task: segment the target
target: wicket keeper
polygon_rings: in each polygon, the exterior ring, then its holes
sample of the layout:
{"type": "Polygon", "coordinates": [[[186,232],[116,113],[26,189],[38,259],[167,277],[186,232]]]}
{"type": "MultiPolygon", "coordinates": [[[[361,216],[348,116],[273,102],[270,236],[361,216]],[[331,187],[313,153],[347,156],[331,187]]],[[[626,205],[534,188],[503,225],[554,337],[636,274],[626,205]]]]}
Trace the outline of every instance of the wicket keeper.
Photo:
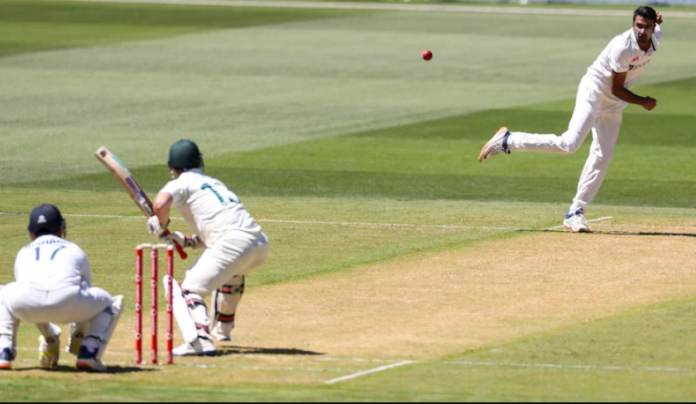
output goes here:
{"type": "Polygon", "coordinates": [[[106,367],[100,360],[121,316],[123,296],[112,296],[104,290],[91,286],[91,268],[87,256],[79,246],[65,239],[67,232],[66,223],[57,207],[45,204],[34,209],[31,214],[28,229],[32,242],[20,250],[16,259],[14,271],[16,281],[0,288],[0,369],[12,370],[12,362],[16,356],[17,332],[21,321],[35,323],[42,334],[39,338],[39,359],[41,367],[52,368],[57,366],[59,358],[61,329],[53,323],[72,323],[69,347],[69,352],[77,356],[76,367],[85,371],[106,372],[106,367]]]}

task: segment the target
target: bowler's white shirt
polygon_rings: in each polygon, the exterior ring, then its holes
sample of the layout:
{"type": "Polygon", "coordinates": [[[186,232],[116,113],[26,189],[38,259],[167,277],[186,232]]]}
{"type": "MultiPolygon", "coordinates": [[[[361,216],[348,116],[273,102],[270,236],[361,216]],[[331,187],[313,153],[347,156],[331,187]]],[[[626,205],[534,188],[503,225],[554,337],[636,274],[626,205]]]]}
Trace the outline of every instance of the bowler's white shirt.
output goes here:
{"type": "Polygon", "coordinates": [[[91,287],[91,270],[87,256],[80,247],[69,241],[53,235],[46,235],[38,238],[20,250],[16,258],[14,270],[15,278],[18,283],[29,285],[35,289],[49,291],[56,290],[66,286],[86,284],[91,287]]]}
{"type": "Polygon", "coordinates": [[[169,193],[173,198],[173,202],[191,228],[195,230],[196,234],[209,246],[214,245],[216,241],[230,231],[238,230],[257,235],[261,233],[261,227],[256,223],[235,194],[231,191],[220,181],[205,174],[200,169],[193,169],[182,173],[178,178],[167,183],[161,192],[169,193]]]}
{"type": "Polygon", "coordinates": [[[657,49],[662,32],[660,25],[656,25],[648,51],[643,51],[638,44],[635,33],[632,28],[614,37],[604,49],[592,65],[588,68],[584,79],[587,79],[596,86],[599,91],[611,101],[618,102],[623,102],[612,94],[612,72],[621,73],[627,72],[624,88],[628,88],[635,83],[646,65],[650,62],[652,55],[657,49]]]}

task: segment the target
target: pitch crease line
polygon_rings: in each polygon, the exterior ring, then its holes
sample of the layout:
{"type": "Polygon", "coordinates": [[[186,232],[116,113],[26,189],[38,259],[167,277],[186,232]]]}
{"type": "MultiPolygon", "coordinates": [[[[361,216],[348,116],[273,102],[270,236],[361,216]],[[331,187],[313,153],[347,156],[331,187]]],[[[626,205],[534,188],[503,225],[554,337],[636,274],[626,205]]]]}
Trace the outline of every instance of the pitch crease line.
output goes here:
{"type": "MultiPolygon", "coordinates": [[[[259,222],[290,224],[306,224],[329,225],[352,226],[375,227],[396,227],[419,228],[433,228],[454,229],[477,230],[516,231],[520,229],[514,227],[498,226],[476,226],[454,225],[420,224],[396,223],[353,222],[315,221],[290,220],[272,219],[258,219],[259,222]]],[[[63,217],[94,218],[127,219],[144,219],[144,216],[140,215],[133,216],[129,215],[109,215],[87,214],[64,214],[63,217]]],[[[0,212],[0,216],[28,216],[24,213],[0,212]]],[[[182,219],[181,217],[171,216],[174,220],[182,219]]]]}
{"type": "MultiPolygon", "coordinates": [[[[609,216],[608,217],[604,217],[593,219],[587,220],[588,223],[593,222],[597,222],[605,220],[613,219],[613,217],[609,216]]],[[[549,231],[559,229],[564,228],[564,225],[560,225],[558,226],[551,227],[545,230],[549,231]]]]}
{"type": "Polygon", "coordinates": [[[325,382],[325,384],[333,384],[348,380],[375,373],[407,365],[415,363],[416,362],[408,360],[393,364],[384,366],[360,372],[330,380],[325,382]]]}
{"type": "MultiPolygon", "coordinates": [[[[289,224],[332,225],[343,226],[374,227],[429,228],[475,230],[508,231],[533,231],[536,229],[529,229],[506,226],[476,226],[454,225],[422,224],[394,223],[356,222],[313,221],[270,219],[259,219],[258,222],[289,224]]],[[[144,216],[116,215],[78,214],[64,214],[65,217],[91,218],[137,219],[142,219],[144,216]]],[[[0,216],[28,216],[24,213],[5,212],[0,212],[0,216]]],[[[588,223],[597,222],[614,218],[610,216],[598,218],[587,220],[588,223]]],[[[564,225],[560,225],[544,229],[543,231],[552,231],[562,229],[564,225]]],[[[181,217],[172,216],[171,218],[180,221],[181,217]]]]}
{"type": "Polygon", "coordinates": [[[263,219],[260,222],[279,223],[314,224],[333,225],[354,226],[377,227],[409,227],[416,228],[420,227],[427,228],[437,228],[460,229],[479,229],[490,230],[513,231],[518,230],[517,228],[500,226],[475,226],[453,225],[418,224],[388,223],[360,222],[342,222],[320,221],[305,221],[285,220],[263,219]]]}

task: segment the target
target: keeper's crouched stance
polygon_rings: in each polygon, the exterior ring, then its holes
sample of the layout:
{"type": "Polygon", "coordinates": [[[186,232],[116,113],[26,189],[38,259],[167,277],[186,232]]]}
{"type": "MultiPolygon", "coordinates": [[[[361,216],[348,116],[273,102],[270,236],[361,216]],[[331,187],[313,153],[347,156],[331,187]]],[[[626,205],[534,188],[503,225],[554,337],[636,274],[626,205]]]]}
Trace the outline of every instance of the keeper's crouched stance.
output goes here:
{"type": "Polygon", "coordinates": [[[221,341],[229,341],[237,306],[244,290],[244,277],[262,264],[269,254],[269,243],[267,238],[234,193],[218,180],[203,173],[202,155],[194,142],[182,139],[170,148],[169,167],[174,178],[157,195],[154,202],[155,215],[148,222],[148,232],[167,241],[175,240],[185,247],[205,250],[196,263],[188,270],[182,283],[173,282],[173,305],[174,315],[181,330],[185,343],[173,351],[174,356],[199,355],[211,355],[217,353],[212,336],[221,341]],[[177,231],[162,237],[169,222],[171,205],[176,206],[195,234],[189,237],[177,231]],[[212,329],[204,297],[213,294],[214,322],[212,329]]]}
{"type": "Polygon", "coordinates": [[[113,297],[102,289],[91,286],[91,269],[86,255],[77,245],[66,240],[66,224],[58,208],[52,205],[42,205],[33,210],[28,227],[32,241],[17,254],[14,271],[16,281],[0,288],[0,369],[11,369],[16,355],[17,332],[21,321],[35,323],[41,334],[39,338],[39,361],[42,367],[52,368],[57,366],[59,358],[61,328],[50,322],[71,323],[71,332],[68,351],[77,357],[76,367],[83,370],[101,372],[107,371],[101,358],[120,318],[123,296],[113,297]]]}

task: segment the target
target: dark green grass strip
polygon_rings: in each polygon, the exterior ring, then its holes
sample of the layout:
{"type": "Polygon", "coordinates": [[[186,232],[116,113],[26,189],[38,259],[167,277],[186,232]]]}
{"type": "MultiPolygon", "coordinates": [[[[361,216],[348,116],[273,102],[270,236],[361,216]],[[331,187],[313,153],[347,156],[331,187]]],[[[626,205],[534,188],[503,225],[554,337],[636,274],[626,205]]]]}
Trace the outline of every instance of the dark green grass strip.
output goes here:
{"type": "MultiPolygon", "coordinates": [[[[241,196],[275,196],[370,197],[409,200],[489,200],[543,202],[566,202],[572,200],[591,139],[586,140],[584,148],[570,156],[555,156],[521,153],[482,165],[475,160],[479,149],[493,128],[504,122],[512,127],[532,128],[540,132],[559,133],[566,125],[571,113],[528,110],[496,110],[368,132],[336,138],[321,139],[247,153],[240,153],[214,157],[206,160],[208,172],[224,181],[241,196]]],[[[696,147],[696,137],[691,136],[692,117],[686,115],[666,116],[627,114],[614,161],[596,202],[615,205],[694,207],[693,185],[696,175],[684,170],[683,162],[686,156],[675,162],[670,161],[696,147]],[[646,156],[660,156],[660,168],[645,163],[646,156]]],[[[106,191],[114,189],[115,182],[107,172],[54,182],[24,184],[29,187],[106,191]]],[[[164,164],[133,169],[135,176],[149,192],[156,192],[169,178],[164,164]]]]}
{"type": "Polygon", "coordinates": [[[162,38],[202,31],[240,28],[326,18],[336,18],[366,14],[370,11],[287,9],[232,7],[168,6],[153,4],[80,3],[4,0],[0,0],[0,57],[30,52],[101,45],[126,41],[162,38]]]}
{"type": "MultiPolygon", "coordinates": [[[[573,198],[578,180],[574,177],[552,178],[424,174],[278,169],[228,168],[209,168],[207,172],[225,182],[240,195],[252,196],[276,196],[369,197],[405,200],[461,200],[539,202],[566,202],[573,198]]],[[[608,204],[638,206],[681,207],[694,207],[693,182],[687,181],[668,182],[607,179],[602,189],[601,202],[608,204]]],[[[97,191],[112,191],[116,185],[111,175],[106,173],[47,183],[25,184],[21,186],[57,189],[73,189],[97,191]]],[[[153,193],[160,189],[168,179],[166,166],[160,165],[133,170],[134,174],[143,187],[153,193]]]]}
{"type": "MultiPolygon", "coordinates": [[[[542,105],[519,109],[493,110],[407,125],[368,131],[345,136],[318,139],[245,153],[234,153],[206,158],[207,171],[225,182],[241,196],[271,196],[373,197],[407,200],[487,200],[541,202],[569,202],[575,193],[577,180],[587,155],[591,139],[590,134],[582,149],[572,155],[553,155],[533,153],[518,153],[481,164],[475,160],[480,147],[500,125],[541,133],[562,133],[567,126],[573,107],[572,101],[565,101],[556,105],[542,105]]],[[[672,207],[694,207],[693,184],[696,179],[696,171],[687,168],[691,152],[696,146],[696,137],[692,136],[694,117],[683,105],[696,105],[696,79],[691,78],[644,89],[665,97],[663,109],[668,115],[631,109],[625,114],[619,143],[606,180],[596,202],[619,205],[672,207]]],[[[107,172],[57,181],[24,184],[29,187],[106,191],[114,189],[114,180],[107,172]]],[[[160,164],[135,169],[134,174],[149,192],[155,192],[169,179],[166,166],[160,164]]]]}

